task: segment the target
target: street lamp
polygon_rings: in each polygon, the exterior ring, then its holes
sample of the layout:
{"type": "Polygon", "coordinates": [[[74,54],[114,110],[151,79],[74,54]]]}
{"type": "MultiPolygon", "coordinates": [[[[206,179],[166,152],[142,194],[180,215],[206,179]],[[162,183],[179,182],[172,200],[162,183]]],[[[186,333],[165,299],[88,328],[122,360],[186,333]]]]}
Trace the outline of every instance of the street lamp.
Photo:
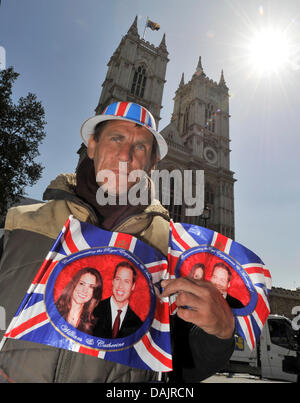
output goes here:
{"type": "Polygon", "coordinates": [[[201,216],[200,216],[203,221],[204,219],[204,226],[206,229],[207,225],[207,221],[210,219],[211,215],[210,209],[207,204],[206,204],[203,210],[203,212],[201,216]]]}

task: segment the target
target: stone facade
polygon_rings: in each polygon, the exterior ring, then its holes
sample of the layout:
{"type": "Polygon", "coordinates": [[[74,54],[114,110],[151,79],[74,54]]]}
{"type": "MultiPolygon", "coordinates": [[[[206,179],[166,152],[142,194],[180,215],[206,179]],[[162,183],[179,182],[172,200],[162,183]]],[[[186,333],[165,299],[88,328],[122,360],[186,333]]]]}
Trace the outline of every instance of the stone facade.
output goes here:
{"type": "MultiPolygon", "coordinates": [[[[300,306],[300,289],[294,290],[283,289],[283,288],[272,287],[270,295],[270,302],[271,314],[276,314],[285,316],[291,319],[295,318],[292,313],[292,309],[297,306],[300,306]]],[[[300,308],[299,311],[300,313],[300,308]]]]}
{"type": "MultiPolygon", "coordinates": [[[[234,239],[234,174],[230,169],[229,106],[229,99],[228,88],[225,82],[223,70],[218,84],[207,77],[203,70],[200,56],[196,70],[190,81],[185,84],[183,75],[175,95],[173,112],[170,124],[161,131],[169,145],[169,152],[166,158],[158,164],[158,168],[171,170],[180,167],[181,170],[204,170],[205,183],[204,202],[210,211],[210,218],[207,226],[212,229],[234,239]]],[[[203,225],[203,220],[200,216],[194,217],[185,215],[185,207],[183,204],[182,208],[174,206],[172,213],[174,220],[203,225]]]]}

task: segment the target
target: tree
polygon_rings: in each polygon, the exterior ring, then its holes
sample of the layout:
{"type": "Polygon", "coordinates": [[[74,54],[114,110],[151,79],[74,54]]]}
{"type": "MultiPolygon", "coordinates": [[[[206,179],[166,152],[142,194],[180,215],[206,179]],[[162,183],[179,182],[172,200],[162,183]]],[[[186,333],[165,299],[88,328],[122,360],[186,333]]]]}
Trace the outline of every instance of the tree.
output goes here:
{"type": "Polygon", "coordinates": [[[41,164],[34,162],[34,160],[39,154],[38,148],[45,136],[44,127],[46,123],[44,119],[45,115],[44,108],[39,100],[38,102],[35,94],[30,93],[25,97],[21,97],[15,105],[12,100],[12,90],[13,84],[19,75],[11,67],[0,72],[0,215],[4,215],[11,204],[17,202],[25,193],[26,186],[35,184],[40,177],[43,169],[41,164]]]}

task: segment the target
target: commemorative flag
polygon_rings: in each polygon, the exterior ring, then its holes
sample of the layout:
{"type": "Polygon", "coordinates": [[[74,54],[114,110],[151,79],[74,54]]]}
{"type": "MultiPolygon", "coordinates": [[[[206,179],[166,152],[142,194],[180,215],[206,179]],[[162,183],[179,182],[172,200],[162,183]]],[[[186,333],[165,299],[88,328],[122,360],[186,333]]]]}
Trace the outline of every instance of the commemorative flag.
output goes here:
{"type": "Polygon", "coordinates": [[[165,372],[172,371],[172,358],[170,336],[170,314],[176,314],[175,296],[162,299],[160,283],[162,279],[185,277],[210,281],[217,287],[232,309],[235,319],[237,332],[253,350],[270,311],[268,298],[271,287],[271,277],[260,258],[244,246],[217,232],[194,225],[171,222],[168,255],[167,259],[159,252],[131,235],[103,230],[70,216],[31,284],[7,330],[0,345],[0,351],[7,338],[21,339],[78,352],[137,368],[165,372]],[[117,307],[113,308],[112,298],[125,307],[125,311],[117,314],[117,307]],[[116,337],[111,334],[116,320],[119,327],[116,337]],[[126,275],[130,286],[125,287],[126,275]]]}
{"type": "Polygon", "coordinates": [[[163,279],[168,279],[168,260],[159,252],[131,235],[103,230],[90,224],[81,222],[70,215],[67,221],[32,282],[21,304],[4,335],[2,346],[7,338],[26,340],[70,350],[137,368],[166,372],[172,370],[168,299],[160,296],[157,285],[163,279]],[[113,299],[119,310],[117,321],[114,316],[113,299]],[[112,323],[117,322],[117,336],[112,335],[112,323]]]}
{"type": "MultiPolygon", "coordinates": [[[[235,317],[236,331],[247,343],[252,351],[259,340],[260,334],[270,312],[268,297],[271,289],[271,276],[269,270],[265,268],[264,263],[257,255],[242,245],[219,233],[209,229],[194,225],[179,223],[175,223],[171,221],[170,228],[169,248],[168,252],[169,274],[170,278],[187,277],[203,280],[210,281],[217,287],[230,306],[235,317]]],[[[175,314],[177,310],[174,296],[170,301],[170,314],[175,314]]]]}

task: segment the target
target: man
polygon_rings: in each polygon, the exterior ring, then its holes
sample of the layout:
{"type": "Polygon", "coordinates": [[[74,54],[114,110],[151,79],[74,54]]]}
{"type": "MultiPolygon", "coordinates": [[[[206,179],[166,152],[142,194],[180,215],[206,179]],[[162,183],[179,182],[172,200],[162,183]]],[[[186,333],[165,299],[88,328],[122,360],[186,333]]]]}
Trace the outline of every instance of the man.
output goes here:
{"type": "Polygon", "coordinates": [[[228,290],[230,287],[230,283],[232,275],[230,270],[228,266],[223,263],[220,262],[215,264],[212,271],[211,282],[220,292],[222,295],[226,300],[232,309],[233,308],[240,308],[244,307],[242,303],[240,301],[228,294],[228,290]]]}
{"type": "MultiPolygon", "coordinates": [[[[79,166],[76,175],[61,175],[51,183],[44,194],[44,199],[49,203],[12,208],[8,213],[5,228],[4,250],[0,267],[0,306],[5,307],[8,324],[10,322],[43,260],[70,214],[81,221],[90,223],[107,230],[132,234],[168,256],[169,218],[167,212],[159,203],[154,201],[148,206],[118,205],[99,206],[96,195],[100,185],[103,191],[121,197],[127,184],[129,191],[135,183],[128,180],[130,173],[137,169],[150,173],[156,162],[167,154],[167,146],[162,136],[156,131],[155,122],[152,115],[144,108],[139,105],[125,102],[119,102],[111,105],[100,115],[90,118],[82,125],[81,135],[87,147],[88,158],[84,159],[79,166]],[[115,187],[100,175],[103,170],[113,170],[116,177],[115,187]],[[126,162],[126,170],[122,169],[126,162]]],[[[174,372],[170,374],[170,380],[183,381],[198,381],[214,373],[223,366],[232,354],[234,346],[234,318],[229,307],[217,289],[210,283],[183,278],[162,281],[163,297],[177,293],[178,316],[172,320],[171,331],[174,346],[173,357],[174,372]],[[188,310],[181,307],[188,306],[194,308],[188,310]]],[[[157,372],[140,370],[70,351],[18,340],[8,339],[0,353],[0,373],[4,379],[12,379],[17,382],[145,382],[158,380],[157,372]]]]}
{"type": "Polygon", "coordinates": [[[97,320],[93,333],[94,336],[105,338],[120,338],[125,337],[133,333],[141,327],[143,323],[136,313],[130,308],[129,304],[130,298],[135,288],[136,278],[137,274],[135,269],[130,263],[123,261],[116,265],[113,277],[112,286],[112,296],[104,300],[98,305],[94,311],[94,315],[97,320]]]}

